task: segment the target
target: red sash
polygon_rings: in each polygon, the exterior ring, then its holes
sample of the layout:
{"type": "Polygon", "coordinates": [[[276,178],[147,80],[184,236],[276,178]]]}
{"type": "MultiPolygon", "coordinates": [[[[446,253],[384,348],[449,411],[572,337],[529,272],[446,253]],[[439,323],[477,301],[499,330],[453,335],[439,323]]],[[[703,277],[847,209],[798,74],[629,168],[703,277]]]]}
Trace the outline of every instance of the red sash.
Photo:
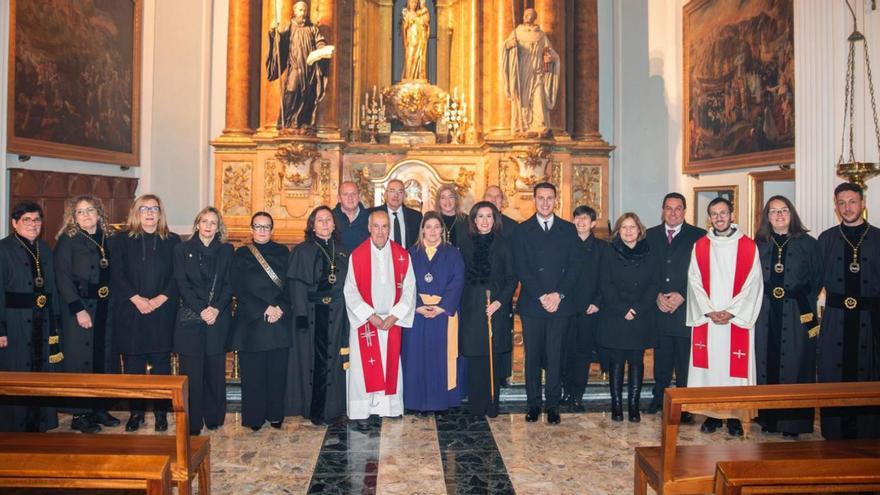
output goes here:
{"type": "MultiPolygon", "coordinates": [[[[367,393],[384,391],[386,395],[395,395],[397,391],[399,361],[401,346],[401,328],[396,325],[388,330],[386,365],[387,379],[383,371],[381,351],[378,340],[378,329],[366,321],[357,331],[362,367],[367,393]]],[[[361,296],[368,305],[372,306],[371,251],[371,240],[367,239],[351,253],[356,285],[361,296]]],[[[405,249],[394,241],[388,240],[391,251],[395,283],[394,287],[395,291],[394,304],[399,301],[403,282],[409,267],[409,256],[405,249]]]]}
{"type": "MultiPolygon", "coordinates": [[[[730,323],[730,376],[736,378],[748,378],[748,368],[750,350],[748,330],[730,323]]],[[[738,242],[733,292],[734,297],[739,294],[753,265],[756,252],[756,244],[746,236],[742,236],[738,242]]],[[[708,323],[693,328],[692,338],[692,358],[694,367],[709,369],[708,329],[708,323]]],[[[701,275],[703,287],[707,295],[710,296],[710,239],[706,236],[696,241],[695,250],[696,259],[701,275]]]]}

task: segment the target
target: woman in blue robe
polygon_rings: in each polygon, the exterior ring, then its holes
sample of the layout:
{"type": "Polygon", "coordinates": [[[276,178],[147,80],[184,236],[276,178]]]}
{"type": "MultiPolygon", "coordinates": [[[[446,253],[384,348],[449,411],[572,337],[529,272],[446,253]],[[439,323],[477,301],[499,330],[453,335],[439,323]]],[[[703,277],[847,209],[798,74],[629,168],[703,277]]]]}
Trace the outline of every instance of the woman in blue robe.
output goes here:
{"type": "Polygon", "coordinates": [[[405,408],[423,415],[429,412],[441,412],[459,405],[461,399],[459,389],[458,328],[457,324],[459,304],[464,281],[464,264],[458,249],[444,241],[444,225],[439,213],[429,212],[423,217],[418,242],[409,249],[417,286],[417,305],[415,318],[412,328],[404,329],[402,347],[404,402],[405,408]]]}

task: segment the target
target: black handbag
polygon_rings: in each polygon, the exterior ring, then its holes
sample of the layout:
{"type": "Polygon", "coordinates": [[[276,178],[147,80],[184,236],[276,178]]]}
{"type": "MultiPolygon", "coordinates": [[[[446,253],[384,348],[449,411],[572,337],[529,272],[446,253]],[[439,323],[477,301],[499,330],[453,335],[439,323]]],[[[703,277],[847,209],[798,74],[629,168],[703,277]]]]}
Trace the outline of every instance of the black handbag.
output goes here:
{"type": "MultiPolygon", "coordinates": [[[[181,297],[180,304],[177,315],[177,321],[178,325],[183,325],[187,324],[200,323],[203,321],[200,315],[187,306],[181,297]]],[[[210,293],[208,299],[207,304],[209,307],[213,299],[217,278],[217,273],[215,272],[210,293]]]]}

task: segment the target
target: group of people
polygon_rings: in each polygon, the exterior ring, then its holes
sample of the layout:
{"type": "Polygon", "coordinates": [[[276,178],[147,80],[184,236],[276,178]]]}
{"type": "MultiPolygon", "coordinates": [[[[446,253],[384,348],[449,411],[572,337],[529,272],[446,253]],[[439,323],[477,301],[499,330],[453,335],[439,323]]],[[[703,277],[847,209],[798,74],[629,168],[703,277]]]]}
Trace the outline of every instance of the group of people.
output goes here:
{"type": "MultiPolygon", "coordinates": [[[[318,206],[308,216],[305,239],[291,250],[272,240],[274,225],[271,214],[259,211],[251,217],[252,243],[233,249],[220,212],[211,206],[197,213],[188,241],[169,231],[161,199],[148,193],[135,199],[123,229],[117,233],[108,225],[100,199],[87,195],[69,200],[54,252],[40,238],[44,214],[38,204],[24,201],[11,210],[13,232],[0,243],[0,370],[170,374],[172,353],[178,354],[180,373],[189,377],[190,433],[222,426],[226,413],[225,355],[239,350],[242,386],[242,424],[256,431],[266,424],[279,429],[286,416],[303,416],[320,425],[346,416],[364,430],[378,416],[441,414],[465,401],[471,415],[496,417],[501,387],[511,374],[514,311],[522,320],[528,421],[561,422],[561,406],[581,412],[591,362],[598,360],[609,377],[611,420],[624,420],[623,383],[627,381],[627,419],[640,422],[645,349],[654,349],[654,390],[647,414],[661,410],[665,387],[699,386],[880,380],[880,264],[880,234],[863,219],[864,201],[860,186],[844,182],[834,192],[841,223],[812,239],[789,199],[775,195],[766,203],[754,241],[735,224],[731,201],[718,197],[708,204],[709,231],[685,223],[686,199],[677,192],[664,196],[660,224],[647,230],[636,213],[624,213],[615,223],[608,243],[592,235],[598,215],[590,206],[576,206],[570,223],[556,214],[557,188],[546,182],[533,186],[535,214],[521,224],[502,214],[503,191],[495,185],[465,214],[455,186],[440,186],[435,199],[436,209],[423,214],[404,205],[404,183],[392,179],[385,188],[385,204],[364,208],[356,183],[342,182],[336,207],[318,206]],[[824,287],[826,305],[820,332],[817,296],[824,287]]],[[[880,437],[880,416],[873,410],[824,409],[821,432],[828,438],[880,437]]],[[[56,411],[42,403],[0,404],[0,431],[40,431],[57,427],[56,411]]],[[[813,410],[762,411],[758,420],[765,430],[792,436],[813,430],[813,410]]],[[[72,428],[89,434],[120,423],[100,401],[70,407],[72,428]]],[[[743,435],[740,416],[705,410],[702,432],[716,431],[726,418],[729,434],[743,435]]],[[[136,431],[143,424],[146,404],[133,401],[125,430],[136,431]]],[[[155,430],[167,430],[166,404],[154,403],[155,430]]]]}

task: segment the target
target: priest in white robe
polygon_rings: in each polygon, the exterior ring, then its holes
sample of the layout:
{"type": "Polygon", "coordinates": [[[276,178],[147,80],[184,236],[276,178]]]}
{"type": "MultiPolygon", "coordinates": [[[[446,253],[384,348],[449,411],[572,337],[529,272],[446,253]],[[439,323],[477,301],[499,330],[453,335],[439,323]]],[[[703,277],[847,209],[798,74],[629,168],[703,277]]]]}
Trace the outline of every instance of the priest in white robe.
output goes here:
{"type": "Polygon", "coordinates": [[[383,209],[370,214],[368,225],[370,237],[354,250],[349,257],[349,267],[344,286],[344,293],[350,326],[350,363],[347,373],[347,412],[349,419],[358,421],[358,428],[364,430],[370,427],[366,420],[371,416],[397,417],[403,415],[402,374],[400,362],[401,336],[402,328],[411,328],[414,318],[416,285],[409,255],[403,247],[389,239],[389,217],[383,209]]]}
{"type": "MultiPolygon", "coordinates": [[[[754,351],[754,327],[759,314],[763,298],[763,279],[759,258],[754,241],[746,236],[732,221],[732,205],[726,198],[715,198],[709,205],[708,211],[712,226],[708,234],[695,243],[688,274],[687,325],[692,328],[692,344],[687,387],[720,386],[743,386],[756,384],[756,365],[754,351]]],[[[722,425],[721,418],[728,418],[728,432],[736,437],[743,434],[741,419],[751,419],[753,411],[699,411],[708,416],[700,431],[712,433],[722,425]]]]}

